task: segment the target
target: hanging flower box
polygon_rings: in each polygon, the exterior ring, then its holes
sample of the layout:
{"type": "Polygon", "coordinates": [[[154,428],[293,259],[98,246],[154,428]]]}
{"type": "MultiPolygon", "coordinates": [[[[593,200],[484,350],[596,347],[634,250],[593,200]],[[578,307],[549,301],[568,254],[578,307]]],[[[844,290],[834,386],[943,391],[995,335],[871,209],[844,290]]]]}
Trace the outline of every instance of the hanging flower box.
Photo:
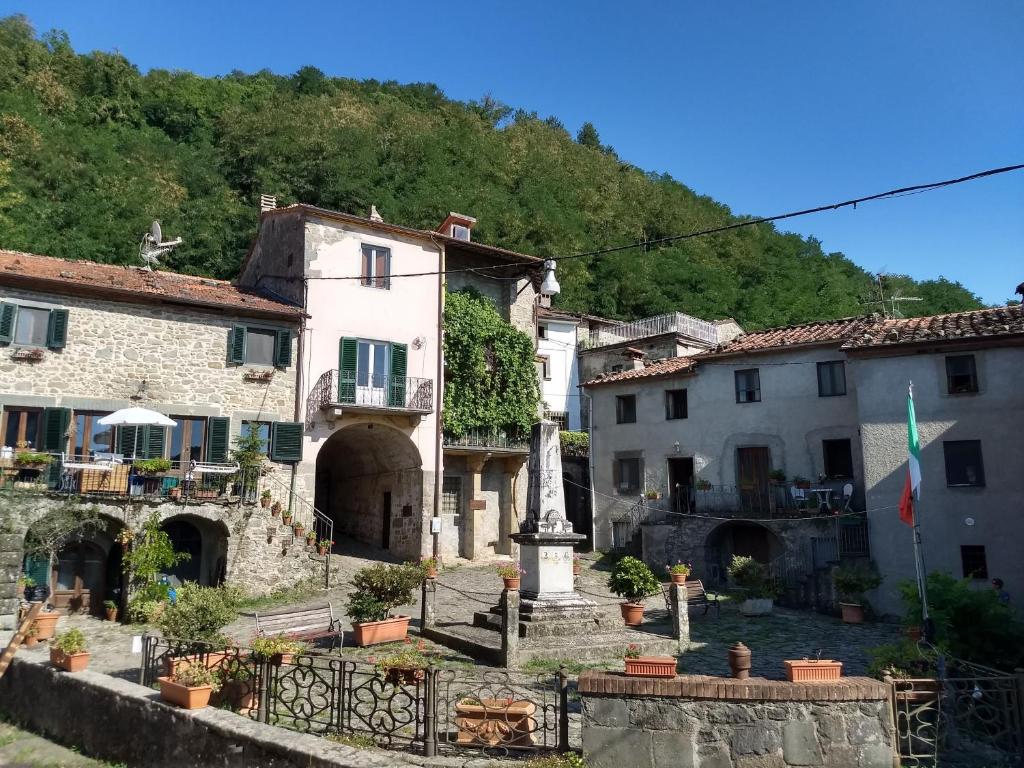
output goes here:
{"type": "Polygon", "coordinates": [[[15,361],[32,362],[38,362],[44,360],[44,350],[37,348],[24,348],[15,350],[11,355],[11,359],[15,361]]]}
{"type": "Polygon", "coordinates": [[[659,677],[672,678],[676,676],[676,659],[672,657],[650,656],[642,656],[633,658],[625,657],[625,676],[650,677],[659,677]]]}
{"type": "Polygon", "coordinates": [[[208,706],[213,690],[212,685],[206,685],[191,687],[174,682],[170,677],[158,677],[161,698],[165,701],[186,709],[199,709],[208,706]]]}
{"type": "Polygon", "coordinates": [[[822,682],[838,680],[841,676],[842,662],[830,660],[818,660],[805,659],[801,660],[785,660],[786,675],[789,682],[822,682]]]}
{"type": "Polygon", "coordinates": [[[262,371],[248,371],[244,373],[243,378],[246,381],[261,382],[266,382],[271,381],[274,375],[275,370],[266,370],[262,371]]]}

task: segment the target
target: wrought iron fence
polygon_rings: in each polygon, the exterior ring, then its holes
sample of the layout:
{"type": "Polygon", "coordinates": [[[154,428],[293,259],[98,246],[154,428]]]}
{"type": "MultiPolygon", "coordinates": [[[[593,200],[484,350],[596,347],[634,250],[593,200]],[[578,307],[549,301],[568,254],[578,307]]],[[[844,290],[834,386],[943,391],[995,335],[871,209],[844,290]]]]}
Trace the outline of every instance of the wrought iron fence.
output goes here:
{"type": "Polygon", "coordinates": [[[241,680],[218,703],[259,721],[292,730],[319,735],[360,734],[370,737],[379,747],[411,750],[430,756],[473,749],[493,756],[569,749],[568,691],[570,682],[564,672],[533,677],[499,670],[407,669],[380,670],[373,664],[328,654],[305,653],[268,660],[256,659],[249,648],[235,647],[223,649],[207,644],[145,635],[140,683],[152,687],[179,664],[202,664],[226,681],[241,680]]]}
{"type": "Polygon", "coordinates": [[[434,405],[433,380],[414,377],[404,377],[347,370],[332,369],[322,374],[307,399],[307,427],[311,426],[311,420],[317,411],[332,406],[356,405],[365,407],[409,410],[425,413],[433,412],[434,405]]]}
{"type": "Polygon", "coordinates": [[[580,340],[580,347],[590,349],[663,334],[672,333],[683,334],[710,344],[718,344],[718,329],[715,324],[678,312],[666,314],[594,329],[590,331],[589,336],[580,340]]]}
{"type": "Polygon", "coordinates": [[[471,448],[489,448],[509,450],[529,450],[530,434],[518,430],[497,428],[476,428],[459,435],[446,431],[443,436],[443,445],[447,448],[458,448],[462,447],[471,448]]]}

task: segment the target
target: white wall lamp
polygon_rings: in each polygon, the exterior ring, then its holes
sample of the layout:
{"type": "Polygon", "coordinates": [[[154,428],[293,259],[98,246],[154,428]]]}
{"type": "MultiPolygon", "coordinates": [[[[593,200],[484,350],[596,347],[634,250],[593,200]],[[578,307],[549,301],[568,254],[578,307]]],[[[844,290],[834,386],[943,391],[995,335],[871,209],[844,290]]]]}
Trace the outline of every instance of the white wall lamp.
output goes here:
{"type": "Polygon", "coordinates": [[[552,296],[560,293],[560,286],[555,276],[556,263],[552,258],[544,261],[544,266],[546,273],[540,288],[541,295],[546,296],[552,296]]]}

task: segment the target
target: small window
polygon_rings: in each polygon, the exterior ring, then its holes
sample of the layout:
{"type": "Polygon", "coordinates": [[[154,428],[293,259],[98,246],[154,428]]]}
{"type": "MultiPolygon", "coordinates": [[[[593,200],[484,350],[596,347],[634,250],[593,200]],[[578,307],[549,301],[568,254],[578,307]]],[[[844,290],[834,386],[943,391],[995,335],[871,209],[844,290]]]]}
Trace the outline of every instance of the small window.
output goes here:
{"type": "Polygon", "coordinates": [[[42,347],[47,345],[47,333],[50,315],[50,310],[23,306],[18,309],[16,317],[15,330],[13,342],[17,345],[33,346],[42,347]]]}
{"type": "Polygon", "coordinates": [[[444,515],[449,515],[458,518],[461,512],[462,504],[462,478],[458,476],[445,476],[443,479],[441,513],[444,515]]]}
{"type": "Polygon", "coordinates": [[[831,440],[823,440],[824,473],[828,478],[837,479],[848,479],[853,477],[853,464],[851,444],[850,439],[835,439],[831,440]]]}
{"type": "Polygon", "coordinates": [[[547,325],[543,323],[539,323],[537,329],[537,335],[539,339],[547,339],[547,325]]]}
{"type": "Polygon", "coordinates": [[[641,460],[638,458],[626,458],[624,459],[618,459],[615,466],[616,484],[616,488],[619,493],[625,494],[638,492],[640,488],[641,460]]]}
{"type": "Polygon", "coordinates": [[[451,236],[455,239],[465,241],[470,241],[470,229],[464,225],[453,224],[451,228],[451,236]]]}
{"type": "Polygon", "coordinates": [[[636,395],[616,396],[616,419],[618,424],[631,423],[636,423],[636,395]]]}
{"type": "Polygon", "coordinates": [[[676,389],[665,391],[666,401],[666,419],[670,420],[683,419],[687,418],[687,389],[676,389]]]}
{"type": "Polygon", "coordinates": [[[275,346],[277,335],[275,331],[266,329],[248,328],[246,336],[245,364],[273,366],[275,358],[275,346]]]}
{"type": "Polygon", "coordinates": [[[390,249],[369,245],[362,245],[362,254],[361,285],[383,289],[390,289],[390,249]]]}
{"type": "Polygon", "coordinates": [[[961,486],[976,487],[985,486],[985,481],[980,440],[966,440],[962,441],[943,441],[947,486],[961,486]]]}
{"type": "Polygon", "coordinates": [[[567,412],[563,411],[545,411],[545,419],[555,422],[559,429],[563,431],[567,429],[567,412]]]}
{"type": "Polygon", "coordinates": [[[977,393],[978,385],[974,355],[959,355],[945,357],[948,393],[954,394],[977,393]]]}
{"type": "Polygon", "coordinates": [[[843,396],[847,394],[845,374],[845,365],[844,361],[817,362],[818,385],[819,397],[843,396]]]}
{"type": "Polygon", "coordinates": [[[254,432],[258,435],[261,441],[261,451],[266,454],[269,450],[271,422],[243,421],[241,425],[240,436],[247,437],[254,432]]]}
{"type": "Polygon", "coordinates": [[[114,433],[115,427],[100,425],[99,420],[108,414],[104,412],[76,411],[74,415],[74,435],[72,452],[75,456],[84,457],[91,457],[98,453],[115,452],[114,433]]]}
{"type": "Polygon", "coordinates": [[[551,380],[550,358],[546,356],[540,356],[537,360],[538,374],[542,380],[551,380]]]}
{"type": "Polygon", "coordinates": [[[983,580],[988,580],[987,560],[984,546],[976,545],[963,545],[960,547],[962,566],[962,573],[964,578],[983,580]]]}
{"type": "Polygon", "coordinates": [[[622,372],[623,370],[623,364],[616,364],[611,366],[611,372],[614,373],[622,372]]]}
{"type": "Polygon", "coordinates": [[[7,408],[2,412],[3,432],[3,446],[14,448],[24,442],[28,448],[41,449],[41,410],[37,409],[7,408]]]}
{"type": "Polygon", "coordinates": [[[739,370],[735,371],[736,402],[741,403],[760,402],[761,396],[759,378],[759,369],[749,369],[739,370]]]}

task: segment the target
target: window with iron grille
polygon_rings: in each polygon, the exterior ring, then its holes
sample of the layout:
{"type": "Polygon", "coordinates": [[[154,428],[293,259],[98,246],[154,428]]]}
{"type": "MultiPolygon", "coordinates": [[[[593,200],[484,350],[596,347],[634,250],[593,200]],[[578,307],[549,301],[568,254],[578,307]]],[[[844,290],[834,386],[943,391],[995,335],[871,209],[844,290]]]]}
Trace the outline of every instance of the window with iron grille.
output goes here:
{"type": "Polygon", "coordinates": [[[947,377],[947,390],[949,394],[977,393],[978,389],[978,382],[974,354],[967,355],[947,356],[945,360],[947,377]]]}
{"type": "Polygon", "coordinates": [[[462,478],[457,476],[447,476],[443,478],[442,491],[442,499],[441,510],[442,514],[456,516],[460,515],[462,507],[462,478]]]}
{"type": "Polygon", "coordinates": [[[943,441],[947,486],[985,486],[985,479],[980,440],[963,440],[959,441],[943,441]]]}
{"type": "Polygon", "coordinates": [[[817,362],[817,369],[819,397],[843,396],[847,394],[845,374],[845,365],[844,361],[817,362]]]}
{"type": "Polygon", "coordinates": [[[640,490],[641,458],[623,458],[616,460],[614,470],[616,490],[620,493],[627,494],[635,493],[640,490]]]}
{"type": "Polygon", "coordinates": [[[759,378],[759,369],[751,369],[737,370],[735,373],[736,403],[741,403],[760,402],[761,398],[759,378]]]}
{"type": "Polygon", "coordinates": [[[563,411],[545,411],[545,418],[556,423],[559,429],[563,431],[567,429],[567,412],[563,411]]]}
{"type": "Polygon", "coordinates": [[[616,396],[616,420],[618,424],[629,423],[636,423],[636,395],[616,396]]]}
{"type": "Polygon", "coordinates": [[[986,552],[984,546],[978,545],[963,545],[960,547],[961,553],[962,569],[963,577],[972,579],[987,580],[988,576],[986,552]]]}

